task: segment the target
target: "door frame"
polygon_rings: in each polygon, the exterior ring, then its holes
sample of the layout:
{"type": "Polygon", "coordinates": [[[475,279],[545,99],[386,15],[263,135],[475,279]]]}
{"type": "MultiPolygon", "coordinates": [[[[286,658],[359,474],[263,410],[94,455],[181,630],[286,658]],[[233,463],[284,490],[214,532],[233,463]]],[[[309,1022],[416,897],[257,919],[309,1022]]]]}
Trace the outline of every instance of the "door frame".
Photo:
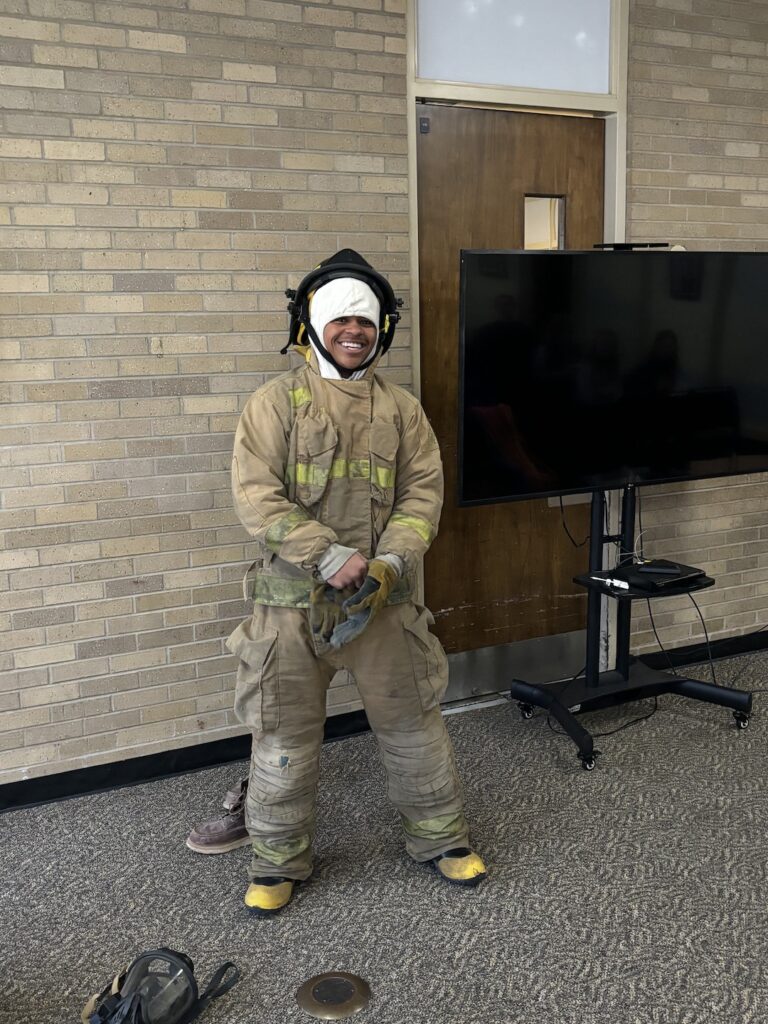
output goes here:
{"type": "MultiPolygon", "coordinates": [[[[417,27],[416,0],[404,0],[406,11],[406,91],[409,218],[409,251],[411,290],[411,352],[413,387],[416,397],[421,397],[420,295],[416,109],[419,100],[444,101],[470,106],[489,106],[499,109],[535,113],[601,117],[605,122],[603,242],[622,242],[626,240],[627,107],[629,46],[629,0],[611,0],[610,93],[604,96],[573,92],[465,85],[461,83],[428,81],[417,79],[417,27]]],[[[616,631],[616,602],[603,602],[601,637],[600,668],[605,669],[614,658],[616,631]]],[[[617,493],[608,492],[607,505],[612,522],[616,519],[617,493]]],[[[416,577],[420,600],[424,595],[423,566],[416,577]]]]}

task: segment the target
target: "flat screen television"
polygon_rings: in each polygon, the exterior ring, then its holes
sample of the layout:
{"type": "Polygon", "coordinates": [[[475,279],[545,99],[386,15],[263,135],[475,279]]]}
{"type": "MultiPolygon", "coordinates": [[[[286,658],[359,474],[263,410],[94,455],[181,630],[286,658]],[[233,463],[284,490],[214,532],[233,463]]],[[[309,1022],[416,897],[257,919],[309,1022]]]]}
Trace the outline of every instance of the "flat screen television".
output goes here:
{"type": "Polygon", "coordinates": [[[538,252],[465,250],[461,252],[459,504],[468,505],[746,473],[768,471],[768,253],[651,251],[538,252]]]}

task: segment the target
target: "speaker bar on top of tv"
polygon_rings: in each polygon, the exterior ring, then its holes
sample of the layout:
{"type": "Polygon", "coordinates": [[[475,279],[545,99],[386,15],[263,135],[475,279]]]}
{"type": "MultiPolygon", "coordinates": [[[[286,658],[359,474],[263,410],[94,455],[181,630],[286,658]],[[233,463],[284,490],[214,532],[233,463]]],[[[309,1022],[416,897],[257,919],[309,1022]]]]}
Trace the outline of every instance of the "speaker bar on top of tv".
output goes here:
{"type": "Polygon", "coordinates": [[[671,243],[667,242],[624,243],[602,243],[594,244],[593,248],[599,250],[624,251],[630,251],[643,249],[662,248],[669,248],[671,243]]]}

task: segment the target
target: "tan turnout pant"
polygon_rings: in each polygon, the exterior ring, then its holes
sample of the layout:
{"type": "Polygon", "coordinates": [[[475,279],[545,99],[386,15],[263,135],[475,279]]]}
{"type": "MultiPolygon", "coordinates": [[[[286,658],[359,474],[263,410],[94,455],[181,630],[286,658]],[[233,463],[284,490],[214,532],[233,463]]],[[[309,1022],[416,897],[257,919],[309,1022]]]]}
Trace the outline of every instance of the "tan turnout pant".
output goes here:
{"type": "Polygon", "coordinates": [[[328,686],[336,671],[344,667],[354,674],[369,722],[377,740],[388,779],[389,797],[402,818],[407,852],[420,863],[452,848],[469,845],[461,789],[439,704],[448,682],[447,659],[437,638],[429,632],[430,612],[410,602],[383,608],[360,637],[337,652],[326,645],[317,650],[312,640],[307,610],[256,605],[253,616],[234,631],[227,644],[239,658],[235,708],[238,719],[252,729],[253,741],[245,820],[254,845],[249,877],[278,876],[305,880],[311,873],[316,793],[328,686]]]}

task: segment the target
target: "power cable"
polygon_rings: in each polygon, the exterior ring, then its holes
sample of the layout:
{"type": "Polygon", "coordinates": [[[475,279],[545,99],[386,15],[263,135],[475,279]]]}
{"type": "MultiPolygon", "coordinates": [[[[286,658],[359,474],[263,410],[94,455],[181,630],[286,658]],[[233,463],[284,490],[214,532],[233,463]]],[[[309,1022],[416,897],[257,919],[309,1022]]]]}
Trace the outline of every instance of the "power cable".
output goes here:
{"type": "Polygon", "coordinates": [[[577,548],[583,547],[590,539],[590,533],[580,542],[576,541],[570,531],[566,520],[563,502],[562,495],[559,495],[559,504],[560,508],[562,525],[572,545],[577,548]]]}

